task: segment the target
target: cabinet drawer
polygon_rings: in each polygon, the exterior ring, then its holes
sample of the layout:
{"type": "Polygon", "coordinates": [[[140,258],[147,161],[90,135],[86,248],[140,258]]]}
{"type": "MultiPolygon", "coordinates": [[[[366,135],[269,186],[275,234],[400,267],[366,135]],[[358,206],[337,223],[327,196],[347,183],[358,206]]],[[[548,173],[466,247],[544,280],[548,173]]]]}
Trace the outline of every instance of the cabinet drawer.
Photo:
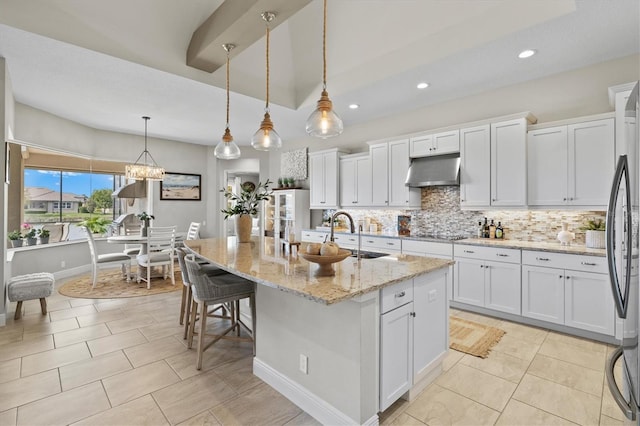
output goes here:
{"type": "Polygon", "coordinates": [[[522,263],[528,265],[567,269],[588,272],[601,273],[605,274],[608,273],[606,257],[595,256],[577,255],[562,253],[556,253],[536,251],[525,251],[522,252],[522,263]]]}
{"type": "Polygon", "coordinates": [[[381,313],[383,314],[400,306],[413,301],[413,280],[409,280],[386,287],[381,290],[381,313]]]}
{"type": "Polygon", "coordinates": [[[402,240],[402,252],[404,253],[431,256],[431,255],[452,258],[453,252],[453,243],[445,243],[428,241],[408,240],[402,240]]]}
{"type": "Polygon", "coordinates": [[[303,231],[301,234],[301,240],[304,242],[324,242],[325,236],[329,235],[325,232],[317,231],[303,231]]]}
{"type": "Polygon", "coordinates": [[[358,240],[357,234],[351,234],[341,233],[339,234],[334,234],[334,240],[340,247],[347,248],[357,248],[358,240]]]}
{"type": "Polygon", "coordinates": [[[484,260],[511,263],[521,263],[521,252],[517,249],[509,249],[494,247],[476,246],[470,245],[454,244],[454,257],[460,257],[484,260]]]}
{"type": "Polygon", "coordinates": [[[380,237],[362,236],[362,249],[371,251],[380,250],[387,252],[397,253],[401,252],[401,248],[402,240],[395,238],[384,238],[380,237]]]}

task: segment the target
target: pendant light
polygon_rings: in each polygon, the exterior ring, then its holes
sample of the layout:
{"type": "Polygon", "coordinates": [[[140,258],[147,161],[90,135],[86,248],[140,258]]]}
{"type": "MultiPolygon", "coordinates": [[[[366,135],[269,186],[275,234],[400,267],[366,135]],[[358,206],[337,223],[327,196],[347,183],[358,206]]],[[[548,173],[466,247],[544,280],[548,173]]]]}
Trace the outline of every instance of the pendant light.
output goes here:
{"type": "Polygon", "coordinates": [[[341,119],[334,111],[326,89],[326,75],[327,71],[326,60],[326,32],[327,10],[327,0],[324,0],[323,35],[323,89],[315,111],[309,117],[306,122],[306,131],[309,135],[325,139],[340,135],[343,131],[343,123],[341,119]]]}
{"type": "Polygon", "coordinates": [[[229,53],[236,46],[232,44],[224,44],[222,46],[227,53],[226,70],[226,125],[225,132],[221,140],[216,147],[214,151],[214,157],[224,160],[231,160],[240,158],[241,153],[239,148],[235,142],[233,142],[233,138],[230,132],[229,125],[229,103],[230,105],[229,96],[229,68],[230,64],[229,53]]]}
{"type": "Polygon", "coordinates": [[[269,62],[269,52],[270,32],[269,23],[277,16],[272,12],[263,12],[261,15],[262,19],[266,22],[266,99],[265,114],[259,129],[252,137],[251,144],[254,149],[264,151],[279,149],[282,145],[282,140],[275,130],[269,114],[269,77],[270,73],[269,62]]]}
{"type": "Polygon", "coordinates": [[[130,179],[141,180],[160,181],[164,179],[165,169],[161,167],[159,167],[147,149],[147,124],[151,117],[145,116],[142,117],[145,123],[144,144],[144,150],[137,159],[134,164],[125,165],[125,176],[130,179]],[[144,156],[143,162],[138,162],[143,158],[144,156]]]}

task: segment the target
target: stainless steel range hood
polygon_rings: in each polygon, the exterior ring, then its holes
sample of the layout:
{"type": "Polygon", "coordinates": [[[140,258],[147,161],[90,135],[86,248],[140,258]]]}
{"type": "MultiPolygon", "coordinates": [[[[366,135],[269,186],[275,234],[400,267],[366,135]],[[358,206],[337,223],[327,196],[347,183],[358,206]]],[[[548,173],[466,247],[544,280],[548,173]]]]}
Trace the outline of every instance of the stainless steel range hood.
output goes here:
{"type": "Polygon", "coordinates": [[[147,189],[146,180],[136,180],[135,182],[125,185],[113,192],[112,196],[118,198],[147,198],[147,189]]]}
{"type": "Polygon", "coordinates": [[[412,159],[408,172],[405,185],[411,187],[422,187],[452,185],[459,185],[460,157],[458,153],[444,155],[418,158],[412,159]]]}

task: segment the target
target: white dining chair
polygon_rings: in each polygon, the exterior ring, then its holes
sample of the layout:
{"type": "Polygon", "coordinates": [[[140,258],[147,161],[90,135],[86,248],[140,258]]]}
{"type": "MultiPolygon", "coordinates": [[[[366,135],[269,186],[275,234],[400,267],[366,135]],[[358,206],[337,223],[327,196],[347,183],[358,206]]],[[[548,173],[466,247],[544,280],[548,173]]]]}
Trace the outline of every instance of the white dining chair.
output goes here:
{"type": "Polygon", "coordinates": [[[94,238],[92,234],[88,228],[83,226],[83,229],[87,235],[91,258],[92,276],[92,288],[95,288],[97,281],[98,270],[102,268],[115,266],[120,263],[124,275],[127,279],[129,281],[131,265],[131,261],[129,256],[122,253],[118,253],[98,254],[94,238]]]}
{"type": "Polygon", "coordinates": [[[172,284],[175,285],[174,268],[175,244],[175,236],[176,226],[170,226],[168,227],[150,227],[147,229],[146,248],[146,253],[137,255],[138,266],[146,268],[145,274],[138,273],[137,282],[144,281],[147,283],[147,289],[150,289],[152,270],[153,267],[162,266],[163,276],[166,280],[168,274],[170,276],[172,284]]]}
{"type": "Polygon", "coordinates": [[[187,232],[186,238],[184,239],[188,240],[192,240],[199,239],[199,230],[201,226],[201,223],[195,222],[191,222],[190,226],[187,232]]]}

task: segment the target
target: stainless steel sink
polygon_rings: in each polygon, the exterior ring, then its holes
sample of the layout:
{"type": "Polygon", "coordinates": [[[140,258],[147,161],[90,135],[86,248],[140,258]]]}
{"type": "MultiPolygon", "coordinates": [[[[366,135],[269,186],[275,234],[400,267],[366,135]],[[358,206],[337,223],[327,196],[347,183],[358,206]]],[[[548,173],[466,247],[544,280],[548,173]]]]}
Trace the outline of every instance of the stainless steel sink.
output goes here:
{"type": "MultiPolygon", "coordinates": [[[[381,257],[387,256],[389,255],[388,253],[384,253],[365,251],[360,251],[360,258],[363,259],[373,259],[381,257]]],[[[351,252],[352,252],[351,257],[356,257],[357,255],[357,250],[352,249],[351,252]]]]}

